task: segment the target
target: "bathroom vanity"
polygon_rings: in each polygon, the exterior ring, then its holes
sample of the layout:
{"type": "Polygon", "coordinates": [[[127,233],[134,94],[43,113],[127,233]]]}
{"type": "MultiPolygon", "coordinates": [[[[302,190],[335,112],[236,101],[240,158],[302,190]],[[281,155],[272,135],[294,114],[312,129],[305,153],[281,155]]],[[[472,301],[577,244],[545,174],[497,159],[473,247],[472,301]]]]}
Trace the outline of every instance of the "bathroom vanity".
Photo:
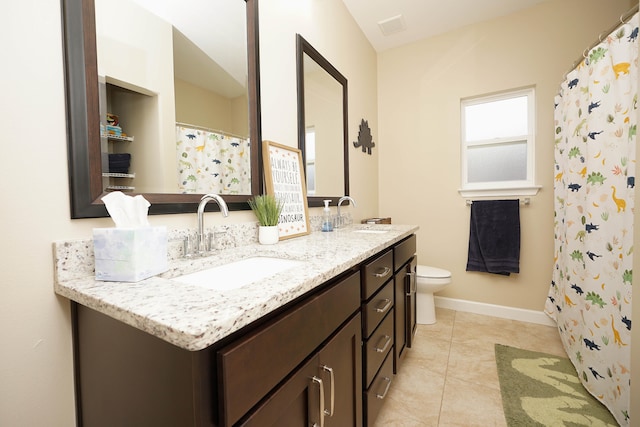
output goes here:
{"type": "Polygon", "coordinates": [[[89,245],[85,242],[63,242],[53,245],[56,258],[56,292],[72,301],[78,425],[93,426],[337,426],[371,426],[386,397],[415,328],[415,305],[412,301],[411,266],[414,259],[417,227],[397,225],[352,226],[332,233],[315,233],[269,246],[251,244],[222,250],[209,258],[171,260],[169,272],[135,283],[98,282],[85,273],[91,266],[81,254],[89,245]],[[235,289],[219,290],[178,282],[176,276],[252,257],[273,257],[300,261],[296,266],[235,289]]]}

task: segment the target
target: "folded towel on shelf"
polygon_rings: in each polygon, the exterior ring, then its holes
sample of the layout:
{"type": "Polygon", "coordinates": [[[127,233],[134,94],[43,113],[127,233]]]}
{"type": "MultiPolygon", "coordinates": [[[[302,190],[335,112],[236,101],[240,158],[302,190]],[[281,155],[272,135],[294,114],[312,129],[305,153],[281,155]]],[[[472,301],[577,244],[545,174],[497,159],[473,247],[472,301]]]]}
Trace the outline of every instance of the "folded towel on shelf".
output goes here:
{"type": "Polygon", "coordinates": [[[117,173],[128,174],[130,165],[131,157],[131,153],[119,153],[115,154],[109,154],[108,158],[109,170],[110,173],[117,173]]]}
{"type": "Polygon", "coordinates": [[[468,256],[466,271],[477,271],[505,275],[512,273],[519,273],[520,241],[520,231],[519,200],[486,200],[484,201],[474,201],[471,206],[470,230],[468,256]]]}

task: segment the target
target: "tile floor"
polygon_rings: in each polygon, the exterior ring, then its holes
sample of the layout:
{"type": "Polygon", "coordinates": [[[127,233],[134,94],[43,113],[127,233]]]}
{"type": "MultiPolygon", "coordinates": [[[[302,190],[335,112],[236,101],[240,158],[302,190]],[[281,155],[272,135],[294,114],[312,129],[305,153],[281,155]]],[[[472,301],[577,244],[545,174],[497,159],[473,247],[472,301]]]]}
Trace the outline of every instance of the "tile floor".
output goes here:
{"type": "Polygon", "coordinates": [[[566,357],[556,328],[524,322],[437,308],[437,323],[433,325],[418,325],[414,346],[407,353],[376,421],[375,427],[439,427],[448,426],[471,427],[506,426],[503,412],[493,344],[497,343],[535,351],[540,351],[566,357]]]}

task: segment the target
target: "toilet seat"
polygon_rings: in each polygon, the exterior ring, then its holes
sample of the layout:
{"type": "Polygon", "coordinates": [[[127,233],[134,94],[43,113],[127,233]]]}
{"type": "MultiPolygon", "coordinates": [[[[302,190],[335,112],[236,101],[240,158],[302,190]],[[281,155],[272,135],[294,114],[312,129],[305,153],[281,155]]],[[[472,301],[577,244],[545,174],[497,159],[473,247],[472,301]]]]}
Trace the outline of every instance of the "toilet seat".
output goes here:
{"type": "Polygon", "coordinates": [[[422,265],[418,265],[416,269],[416,275],[418,278],[431,279],[451,279],[451,272],[440,268],[422,265]]]}

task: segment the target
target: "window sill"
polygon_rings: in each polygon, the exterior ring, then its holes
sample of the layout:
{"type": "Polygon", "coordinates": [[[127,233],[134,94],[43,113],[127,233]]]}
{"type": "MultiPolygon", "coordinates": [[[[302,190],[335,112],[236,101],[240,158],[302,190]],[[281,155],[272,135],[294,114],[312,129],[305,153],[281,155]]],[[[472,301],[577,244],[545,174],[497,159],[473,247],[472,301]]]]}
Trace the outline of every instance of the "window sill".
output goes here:
{"type": "Polygon", "coordinates": [[[510,188],[482,189],[459,189],[458,192],[464,198],[491,197],[516,197],[520,196],[525,197],[536,196],[542,186],[532,186],[530,187],[514,187],[510,188]]]}

